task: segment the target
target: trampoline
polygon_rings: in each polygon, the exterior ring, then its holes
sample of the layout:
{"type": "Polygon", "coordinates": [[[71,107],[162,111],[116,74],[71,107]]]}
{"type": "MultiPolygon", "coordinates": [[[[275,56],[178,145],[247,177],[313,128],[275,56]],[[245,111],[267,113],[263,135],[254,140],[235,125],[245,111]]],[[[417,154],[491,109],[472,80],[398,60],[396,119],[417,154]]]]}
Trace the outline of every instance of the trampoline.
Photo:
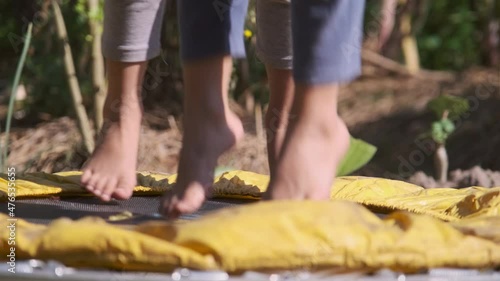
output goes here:
{"type": "MultiPolygon", "coordinates": [[[[500,273],[495,271],[465,270],[441,268],[433,269],[418,274],[406,275],[388,270],[382,270],[373,274],[367,275],[363,273],[347,274],[336,274],[331,271],[320,271],[316,272],[298,271],[272,272],[245,272],[239,275],[230,275],[222,271],[197,271],[181,268],[169,273],[131,272],[123,272],[90,268],[77,269],[68,267],[56,261],[26,260],[16,262],[16,274],[7,271],[8,267],[4,262],[0,267],[0,280],[117,280],[156,280],[268,280],[272,281],[285,280],[325,280],[408,281],[481,281],[500,280],[500,273]]],[[[106,203],[92,197],[57,197],[41,199],[24,199],[16,202],[16,217],[38,224],[47,224],[56,219],[64,217],[74,220],[89,216],[99,217],[113,224],[128,225],[133,225],[148,221],[164,219],[157,213],[160,202],[160,196],[136,196],[126,201],[113,201],[106,203]],[[132,215],[115,222],[108,218],[128,212],[132,215]]],[[[205,202],[201,209],[194,214],[181,216],[180,220],[195,220],[213,211],[243,204],[252,204],[256,200],[234,199],[213,199],[205,202]]],[[[0,210],[5,213],[7,209],[7,203],[0,203],[0,210]]]]}

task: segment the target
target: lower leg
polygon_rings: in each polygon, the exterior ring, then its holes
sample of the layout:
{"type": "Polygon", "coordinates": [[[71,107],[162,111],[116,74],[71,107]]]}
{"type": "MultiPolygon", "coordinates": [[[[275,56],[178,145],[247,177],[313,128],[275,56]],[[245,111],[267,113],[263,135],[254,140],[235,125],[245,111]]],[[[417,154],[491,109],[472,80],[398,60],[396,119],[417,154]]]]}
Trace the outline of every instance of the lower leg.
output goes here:
{"type": "Polygon", "coordinates": [[[266,194],[267,199],[318,199],[325,200],[330,197],[330,188],[336,174],[337,166],[347,151],[349,144],[349,134],[345,124],[337,115],[338,83],[353,80],[361,71],[360,48],[355,48],[346,55],[344,46],[360,46],[364,5],[364,1],[304,1],[291,1],[293,60],[294,81],[297,85],[290,115],[295,117],[290,120],[277,165],[266,194]],[[339,30],[339,26],[346,27],[339,30]]]}
{"type": "Polygon", "coordinates": [[[288,122],[289,119],[294,118],[289,116],[290,109],[292,104],[294,93],[294,84],[291,70],[285,69],[278,69],[266,64],[266,68],[270,91],[270,99],[268,109],[265,118],[265,124],[267,135],[267,139],[268,161],[271,175],[273,175],[279,156],[285,135],[288,122]]]}
{"type": "Polygon", "coordinates": [[[347,151],[349,144],[349,134],[345,125],[337,113],[337,107],[338,85],[333,84],[318,86],[298,85],[290,114],[294,116],[289,123],[279,160],[266,195],[266,199],[302,199],[325,200],[330,197],[330,188],[333,182],[338,165],[347,151]]]}
{"type": "Polygon", "coordinates": [[[104,122],[99,143],[90,159],[84,167],[81,182],[86,189],[105,201],[109,201],[112,197],[120,199],[130,198],[136,183],[136,170],[137,154],[142,113],[142,108],[140,94],[143,77],[147,66],[147,62],[127,63],[107,60],[108,82],[108,93],[103,112],[104,122]]]}
{"type": "Polygon", "coordinates": [[[194,212],[198,209],[209,194],[214,178],[214,170],[216,166],[218,157],[237,142],[243,135],[242,124],[235,114],[229,110],[228,105],[227,95],[232,68],[232,60],[230,56],[221,56],[200,61],[185,63],[184,68],[185,99],[184,104],[184,128],[183,145],[180,157],[177,181],[172,191],[164,195],[160,211],[168,217],[176,217],[181,214],[194,212]]]}

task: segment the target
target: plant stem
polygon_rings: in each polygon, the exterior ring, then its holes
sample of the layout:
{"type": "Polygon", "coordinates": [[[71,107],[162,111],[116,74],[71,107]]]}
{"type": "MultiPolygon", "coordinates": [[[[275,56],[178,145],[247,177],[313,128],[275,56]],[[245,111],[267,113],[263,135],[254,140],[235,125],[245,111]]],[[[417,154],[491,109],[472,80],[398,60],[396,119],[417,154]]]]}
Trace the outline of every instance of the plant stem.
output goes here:
{"type": "Polygon", "coordinates": [[[20,59],[18,63],[13,83],[11,95],[9,101],[7,117],[5,131],[5,143],[2,149],[2,154],[0,157],[0,169],[2,172],[4,168],[3,164],[7,165],[7,159],[9,136],[10,130],[12,117],[13,113],[14,102],[16,97],[21,74],[23,69],[28,50],[30,44],[32,31],[32,23],[29,23],[28,28],[25,39],[23,48],[20,59]]]}
{"type": "Polygon", "coordinates": [[[85,147],[88,153],[92,153],[94,146],[94,142],[92,134],[92,130],[84,107],[82,103],[82,98],[78,81],[76,75],[73,58],[71,53],[71,49],[68,40],[66,28],[60,8],[56,0],[52,0],[52,5],[56,22],[57,32],[59,38],[64,46],[64,62],[67,78],[69,85],[74,107],[76,114],[81,134],[84,140],[85,147]]]}
{"type": "Polygon", "coordinates": [[[103,123],[103,110],[106,94],[104,84],[104,64],[101,52],[102,25],[95,16],[99,8],[99,0],[88,0],[88,8],[90,17],[89,20],[90,33],[92,37],[92,50],[91,54],[92,60],[92,78],[94,102],[94,117],[96,132],[99,132],[103,123]]]}
{"type": "Polygon", "coordinates": [[[415,35],[411,31],[411,15],[408,13],[402,16],[401,30],[403,37],[401,42],[401,46],[408,71],[412,74],[417,74],[420,70],[420,61],[417,42],[415,35]]]}
{"type": "Polygon", "coordinates": [[[436,170],[436,177],[441,185],[447,182],[448,164],[448,157],[446,149],[444,144],[439,144],[434,157],[434,162],[436,170]]]}
{"type": "MultiPolygon", "coordinates": [[[[436,176],[440,184],[443,184],[447,182],[447,177],[449,165],[448,155],[446,149],[444,141],[443,143],[438,143],[438,147],[434,156],[434,161],[436,172],[436,176]]],[[[449,112],[448,110],[445,110],[442,115],[442,120],[444,120],[448,118],[449,112]]]]}

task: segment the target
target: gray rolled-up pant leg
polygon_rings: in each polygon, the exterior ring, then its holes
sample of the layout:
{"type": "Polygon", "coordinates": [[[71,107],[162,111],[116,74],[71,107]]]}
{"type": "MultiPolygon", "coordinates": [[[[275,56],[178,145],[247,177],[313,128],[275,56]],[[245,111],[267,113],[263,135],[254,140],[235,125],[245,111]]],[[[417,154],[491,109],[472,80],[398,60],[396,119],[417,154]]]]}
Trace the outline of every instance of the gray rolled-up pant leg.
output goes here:
{"type": "Polygon", "coordinates": [[[105,57],[111,60],[125,62],[133,62],[146,61],[159,55],[161,51],[161,31],[164,13],[165,0],[105,0],[104,7],[104,18],[103,43],[102,50],[105,57]]]}
{"type": "Polygon", "coordinates": [[[295,81],[299,83],[314,84],[321,84],[347,82],[357,77],[361,71],[361,50],[362,30],[365,0],[292,0],[292,30],[294,59],[293,64],[295,81]]]}
{"type": "Polygon", "coordinates": [[[257,57],[265,64],[278,69],[292,69],[293,56],[292,51],[291,22],[290,0],[256,0],[256,37],[257,35],[256,51],[257,57]]]}

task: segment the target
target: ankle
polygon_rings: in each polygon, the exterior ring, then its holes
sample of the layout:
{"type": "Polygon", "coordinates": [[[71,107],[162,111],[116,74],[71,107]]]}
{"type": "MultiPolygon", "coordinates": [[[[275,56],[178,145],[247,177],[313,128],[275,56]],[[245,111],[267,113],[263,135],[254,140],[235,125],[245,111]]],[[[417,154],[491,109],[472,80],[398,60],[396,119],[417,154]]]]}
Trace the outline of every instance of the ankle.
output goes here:
{"type": "Polygon", "coordinates": [[[184,121],[186,125],[186,129],[190,127],[196,128],[197,127],[202,126],[204,127],[212,125],[219,125],[227,123],[228,118],[231,113],[222,106],[211,106],[206,104],[202,105],[198,103],[197,105],[186,108],[184,115],[185,117],[184,121]]]}
{"type": "Polygon", "coordinates": [[[143,113],[141,107],[122,106],[124,107],[106,108],[103,113],[104,122],[110,124],[116,123],[121,124],[126,123],[131,124],[140,124],[142,120],[143,113]]]}

